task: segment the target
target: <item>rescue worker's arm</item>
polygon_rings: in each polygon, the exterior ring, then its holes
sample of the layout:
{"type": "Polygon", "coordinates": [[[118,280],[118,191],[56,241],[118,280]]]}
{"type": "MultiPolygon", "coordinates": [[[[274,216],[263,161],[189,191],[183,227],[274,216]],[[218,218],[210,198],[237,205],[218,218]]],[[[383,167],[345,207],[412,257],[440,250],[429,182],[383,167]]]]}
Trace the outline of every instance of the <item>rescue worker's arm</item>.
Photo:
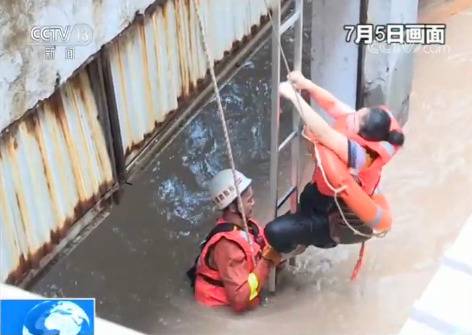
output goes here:
{"type": "Polygon", "coordinates": [[[215,246],[213,252],[213,260],[222,279],[227,296],[234,311],[241,312],[257,305],[258,303],[258,296],[265,283],[272,265],[271,261],[262,258],[257,262],[254,270],[250,273],[248,270],[248,263],[244,252],[237,244],[224,238],[222,238],[215,246]]]}
{"type": "Polygon", "coordinates": [[[296,92],[289,82],[282,82],[279,87],[279,93],[284,97],[290,100],[294,105],[304,122],[309,128],[316,138],[321,144],[334,151],[343,161],[347,163],[349,159],[348,150],[348,141],[347,137],[334,129],[317,113],[313,110],[303,98],[296,92]]]}
{"type": "Polygon", "coordinates": [[[294,71],[288,74],[288,80],[294,85],[296,89],[301,90],[305,90],[309,92],[311,98],[324,110],[330,115],[335,118],[346,114],[355,112],[355,110],[338,99],[332,94],[328,91],[317,85],[315,83],[304,77],[302,73],[298,71],[294,71]]]}

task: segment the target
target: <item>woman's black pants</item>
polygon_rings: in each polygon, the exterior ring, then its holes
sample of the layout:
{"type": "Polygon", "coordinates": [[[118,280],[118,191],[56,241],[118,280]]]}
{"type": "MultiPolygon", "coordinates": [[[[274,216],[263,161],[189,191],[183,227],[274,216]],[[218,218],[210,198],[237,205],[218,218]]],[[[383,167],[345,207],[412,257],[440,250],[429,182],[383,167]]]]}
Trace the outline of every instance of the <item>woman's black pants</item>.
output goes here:
{"type": "Polygon", "coordinates": [[[270,245],[279,252],[286,253],[292,251],[299,245],[307,246],[312,245],[321,248],[331,248],[337,245],[330,237],[329,229],[328,214],[333,210],[335,205],[333,198],[324,195],[320,193],[314,184],[310,183],[305,186],[300,196],[300,202],[296,214],[288,213],[281,216],[268,223],[264,228],[266,237],[270,245]]]}

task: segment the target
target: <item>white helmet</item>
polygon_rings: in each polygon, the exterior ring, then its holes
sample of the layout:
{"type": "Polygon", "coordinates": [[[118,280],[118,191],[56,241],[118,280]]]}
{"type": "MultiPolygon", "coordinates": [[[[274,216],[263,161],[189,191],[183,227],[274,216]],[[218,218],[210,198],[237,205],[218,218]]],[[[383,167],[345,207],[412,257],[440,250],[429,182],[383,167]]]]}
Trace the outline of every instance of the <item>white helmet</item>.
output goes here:
{"type": "MultiPolygon", "coordinates": [[[[218,209],[223,210],[228,206],[237,198],[237,194],[236,190],[234,186],[234,180],[231,168],[220,171],[210,182],[209,185],[209,189],[212,199],[218,208],[218,209]]],[[[248,178],[238,171],[236,171],[236,179],[239,190],[240,193],[244,192],[251,184],[252,180],[248,178]]]]}

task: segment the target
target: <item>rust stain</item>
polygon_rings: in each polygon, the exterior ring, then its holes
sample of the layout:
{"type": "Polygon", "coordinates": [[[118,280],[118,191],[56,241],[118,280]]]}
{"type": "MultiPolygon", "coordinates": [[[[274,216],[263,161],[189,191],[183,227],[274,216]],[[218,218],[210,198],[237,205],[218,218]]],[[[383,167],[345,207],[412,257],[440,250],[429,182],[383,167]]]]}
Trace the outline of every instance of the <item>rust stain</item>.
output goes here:
{"type": "Polygon", "coordinates": [[[91,90],[91,85],[89,77],[85,71],[79,74],[80,86],[80,90],[86,113],[88,124],[91,125],[92,137],[95,141],[94,142],[96,157],[96,159],[99,163],[99,171],[102,171],[104,174],[102,178],[109,180],[113,179],[111,170],[110,159],[106,145],[102,129],[96,121],[98,118],[98,107],[91,90]],[[88,91],[86,95],[84,91],[86,87],[88,91]],[[105,174],[108,171],[110,173],[105,174]]]}
{"type": "MultiPolygon", "coordinates": [[[[6,283],[16,285],[20,283],[28,274],[30,270],[37,268],[41,260],[50,253],[69,232],[75,223],[89,210],[97,203],[97,199],[95,195],[84,201],[79,202],[74,209],[74,217],[70,217],[65,220],[63,225],[50,231],[50,241],[47,242],[41,245],[36,252],[32,253],[30,252],[26,255],[21,255],[18,261],[19,263],[17,267],[10,272],[6,279],[6,283]]],[[[103,193],[107,191],[112,187],[112,183],[103,183],[100,187],[100,189],[103,193]]]]}
{"type": "Polygon", "coordinates": [[[48,112],[52,113],[56,120],[58,125],[60,125],[62,121],[63,116],[61,114],[62,109],[58,107],[63,104],[62,103],[60,93],[60,91],[56,91],[47,101],[43,103],[43,108],[46,114],[48,112]]]}
{"type": "Polygon", "coordinates": [[[19,191],[24,189],[21,184],[20,169],[18,165],[17,159],[17,155],[18,143],[16,139],[17,134],[11,134],[6,143],[8,155],[10,156],[11,170],[13,176],[13,180],[14,190],[10,190],[15,192],[15,196],[17,205],[20,213],[21,219],[21,223],[26,238],[26,242],[29,248],[33,245],[31,237],[31,231],[29,225],[29,217],[27,211],[26,201],[24,197],[24,194],[19,191]]]}
{"type": "Polygon", "coordinates": [[[189,92],[188,81],[189,83],[188,65],[185,50],[186,50],[185,35],[185,21],[183,17],[184,15],[184,10],[182,7],[182,0],[175,0],[176,23],[177,33],[178,51],[179,57],[178,55],[179,63],[181,64],[180,68],[182,89],[181,95],[188,96],[189,92]]]}
{"type": "Polygon", "coordinates": [[[194,37],[196,37],[195,33],[199,32],[194,30],[199,24],[195,21],[191,19],[193,18],[192,11],[192,4],[191,0],[185,0],[186,4],[187,12],[187,17],[189,37],[189,54],[191,55],[190,59],[191,65],[190,70],[190,74],[189,91],[192,92],[195,88],[196,81],[198,70],[198,61],[192,56],[197,54],[197,47],[194,42],[194,37]]]}
{"type": "Polygon", "coordinates": [[[148,56],[147,51],[147,43],[145,31],[144,22],[138,26],[141,43],[141,50],[143,58],[142,60],[144,65],[144,82],[146,87],[145,92],[147,111],[148,115],[152,116],[154,108],[152,100],[152,93],[151,80],[149,76],[149,69],[150,69],[148,56]]]}
{"type": "MultiPolygon", "coordinates": [[[[162,12],[164,24],[163,25],[164,29],[163,40],[166,48],[166,52],[168,56],[168,68],[167,70],[169,73],[176,61],[178,67],[180,68],[180,62],[177,62],[176,59],[179,56],[174,54],[174,49],[171,47],[174,42],[173,36],[171,35],[170,28],[169,8],[172,4],[169,2],[162,8],[162,12]]],[[[172,76],[167,77],[169,81],[168,84],[172,88],[176,86],[176,80],[177,73],[176,76],[172,76]]],[[[170,103],[172,104],[172,100],[170,103]]]]}
{"type": "MultiPolygon", "coordinates": [[[[188,70],[188,95],[192,94],[193,90],[195,89],[196,79],[198,76],[198,64],[197,60],[194,56],[198,53],[194,42],[195,34],[194,36],[195,30],[198,26],[197,21],[192,19],[193,18],[192,11],[192,0],[184,0],[185,4],[184,8],[186,16],[186,48],[189,67],[188,70]]],[[[196,32],[200,33],[198,29],[196,32]]]]}
{"type": "MultiPolygon", "coordinates": [[[[77,96],[78,91],[80,95],[80,89],[74,91],[70,85],[64,87],[62,91],[69,92],[69,99],[73,108],[73,110],[69,112],[75,115],[78,121],[76,125],[75,125],[79,132],[77,138],[70,128],[66,128],[67,134],[71,133],[70,136],[71,140],[69,146],[69,150],[73,152],[72,156],[73,168],[80,177],[75,181],[83,183],[84,193],[79,199],[85,199],[91,190],[86,189],[86,181],[87,176],[94,177],[92,158],[86,140],[87,135],[85,132],[80,109],[81,104],[77,96]],[[79,146],[85,151],[85,155],[81,155],[79,152],[79,146]],[[87,171],[82,171],[81,166],[85,166],[87,171]],[[86,164],[82,163],[86,160],[86,164]]],[[[64,104],[62,104],[62,112],[66,119],[68,116],[65,109],[64,104]]],[[[77,82],[78,77],[75,77],[72,82],[77,82]]],[[[72,120],[68,122],[73,122],[76,120],[72,120]]]]}
{"type": "Polygon", "coordinates": [[[86,198],[87,191],[85,190],[83,177],[80,171],[79,166],[80,163],[79,160],[81,158],[77,150],[69,128],[67,122],[66,116],[65,116],[63,103],[61,99],[56,99],[53,104],[52,109],[56,112],[56,116],[58,117],[60,126],[65,139],[69,154],[69,158],[71,161],[72,169],[79,197],[80,200],[86,198]]]}
{"type": "Polygon", "coordinates": [[[28,244],[29,246],[31,243],[31,242],[28,238],[28,233],[29,231],[27,226],[25,223],[27,219],[25,211],[24,202],[21,198],[21,197],[16,190],[15,193],[15,195],[16,203],[20,213],[21,219],[21,224],[23,228],[23,230],[26,236],[27,236],[28,244]]]}
{"type": "Polygon", "coordinates": [[[34,116],[33,116],[26,118],[23,123],[26,127],[28,133],[33,134],[34,134],[36,126],[36,120],[34,116]]]}
{"type": "Polygon", "coordinates": [[[16,283],[18,278],[22,278],[26,276],[27,270],[31,268],[30,264],[31,262],[26,260],[26,258],[22,254],[18,260],[19,264],[16,269],[13,270],[8,276],[6,280],[7,285],[8,284],[14,284],[16,283]]]}
{"type": "MultiPolygon", "coordinates": [[[[52,199],[54,202],[54,206],[59,205],[59,198],[64,198],[60,193],[60,185],[66,185],[71,182],[67,173],[69,170],[68,162],[70,161],[69,156],[69,152],[62,154],[65,143],[65,139],[64,135],[61,131],[60,119],[58,116],[59,111],[56,109],[51,109],[58,104],[44,104],[43,108],[39,112],[40,119],[44,121],[41,127],[47,128],[51,132],[50,137],[51,146],[50,150],[53,152],[58,153],[53,161],[50,162],[49,159],[45,159],[48,173],[51,173],[51,178],[50,182],[55,184],[52,191],[53,195],[52,199]],[[58,172],[58,182],[54,181],[52,174],[54,170],[53,164],[56,164],[62,167],[58,172]]],[[[66,215],[58,208],[56,208],[56,215],[60,223],[64,218],[59,214],[66,215]]],[[[40,141],[44,143],[44,148],[46,148],[45,139],[41,133],[40,141]]]]}
{"type": "MultiPolygon", "coordinates": [[[[33,267],[60,242],[77,220],[95,205],[103,194],[109,190],[114,184],[105,138],[97,121],[97,105],[90,87],[90,79],[83,70],[32,112],[33,117],[26,117],[8,128],[9,132],[1,132],[8,142],[5,153],[0,152],[0,160],[4,154],[10,156],[16,200],[27,246],[37,249],[19,257],[18,266],[9,273],[7,282],[19,283],[33,267]],[[33,229],[29,226],[27,200],[22,193],[25,188],[18,169],[17,150],[23,150],[22,145],[37,147],[42,171],[36,173],[44,175],[44,181],[34,187],[42,187],[42,192],[48,193],[55,222],[47,233],[49,241],[38,241],[37,236],[31,236],[33,229]],[[68,183],[75,187],[66,200],[59,199],[61,187],[68,183]],[[67,164],[67,171],[54,168],[62,162],[67,164]],[[22,137],[28,134],[31,138],[17,138],[20,124],[22,137]],[[54,156],[56,161],[51,161],[51,151],[54,156]],[[87,156],[81,158],[81,151],[87,156]],[[68,202],[61,206],[61,201],[68,202]]],[[[194,57],[199,54],[198,24],[190,0],[166,1],[162,7],[156,6],[149,23],[153,25],[147,32],[153,32],[154,43],[148,45],[150,36],[146,34],[145,20],[138,20],[113,42],[111,50],[112,68],[115,72],[116,89],[121,96],[120,107],[125,109],[120,111],[121,126],[127,128],[126,136],[130,139],[124,150],[127,158],[141,150],[146,144],[170,124],[182,109],[186,108],[199,91],[210,82],[208,71],[200,79],[201,63],[194,57]],[[131,38],[136,38],[142,53],[140,66],[143,76],[145,91],[146,119],[152,129],[141,136],[141,128],[133,134],[133,112],[129,106],[129,81],[136,77],[129,78],[127,66],[134,65],[133,59],[126,59],[132,55],[131,47],[138,44],[131,38]],[[156,87],[167,95],[154,106],[152,89],[156,87]],[[158,83],[151,83],[151,70],[158,71],[158,83]],[[159,47],[165,48],[162,54],[167,58],[166,63],[159,60],[159,47]],[[150,69],[153,60],[155,54],[157,69],[150,69]]],[[[229,56],[241,48],[241,43],[228,40],[231,50],[224,53],[229,56]]],[[[227,62],[227,58],[215,63],[217,72],[227,62]]],[[[256,34],[259,28],[254,25],[251,29],[251,34],[256,34]]],[[[18,242],[15,238],[13,243],[21,250],[18,242]]],[[[245,35],[243,43],[250,38],[245,35]]]]}
{"type": "Polygon", "coordinates": [[[73,90],[71,91],[76,93],[81,97],[79,98],[83,101],[87,100],[83,90],[84,88],[81,81],[80,80],[81,76],[82,76],[87,73],[83,72],[79,73],[76,77],[72,78],[68,84],[68,86],[72,88],[73,90]]]}
{"type": "Polygon", "coordinates": [[[52,180],[53,182],[52,168],[49,163],[49,160],[47,159],[46,146],[43,134],[45,130],[42,130],[41,125],[39,121],[39,113],[44,112],[38,109],[38,114],[34,114],[35,124],[34,134],[39,148],[42,160],[43,170],[44,175],[46,176],[46,180],[49,196],[51,200],[53,212],[57,221],[59,218],[57,214],[60,212],[58,206],[58,200],[56,196],[56,192],[53,191],[52,180]]]}
{"type": "MultiPolygon", "coordinates": [[[[157,21],[159,17],[162,17],[162,10],[160,7],[151,18],[152,26],[155,40],[154,47],[154,56],[156,60],[156,68],[158,81],[156,82],[158,91],[164,91],[164,86],[162,76],[163,78],[163,71],[159,55],[159,51],[157,48],[161,45],[160,41],[161,41],[160,33],[158,27],[158,23],[157,21]]],[[[157,112],[160,117],[161,112],[161,108],[164,109],[164,104],[158,100],[158,106],[156,106],[157,112]]]]}
{"type": "MultiPolygon", "coordinates": [[[[132,143],[127,146],[125,152],[125,157],[128,158],[133,156],[144,148],[148,142],[164,129],[176,118],[178,111],[186,108],[191,100],[197,96],[201,89],[210,83],[210,79],[209,70],[207,69],[204,77],[197,80],[194,89],[190,89],[189,82],[188,80],[186,86],[187,95],[183,91],[178,98],[178,103],[179,109],[170,111],[166,114],[165,118],[162,122],[154,121],[154,128],[150,131],[143,134],[142,140],[137,143],[132,143]]],[[[262,26],[253,25],[251,28],[251,35],[247,35],[243,37],[242,41],[234,41],[226,57],[222,60],[215,62],[215,71],[217,72],[223,67],[224,67],[230,56],[236,53],[246,43],[259,32],[262,26]]],[[[178,44],[180,73],[182,77],[186,72],[182,69],[183,65],[182,61],[186,61],[186,57],[181,54],[181,46],[183,38],[179,35],[183,33],[180,31],[177,35],[178,44]]],[[[169,17],[167,5],[162,8],[162,13],[165,23],[164,27],[168,28],[170,23],[168,23],[169,17]]],[[[265,23],[269,22],[269,17],[266,15],[261,17],[260,22],[265,23]]],[[[177,22],[180,22],[177,12],[177,3],[176,5],[176,18],[177,22]]],[[[169,50],[168,52],[169,56],[171,54],[169,50]]]]}
{"type": "MultiPolygon", "coordinates": [[[[122,41],[118,41],[116,42],[114,50],[117,50],[114,54],[118,57],[119,73],[119,88],[121,96],[124,101],[124,109],[129,105],[127,95],[125,89],[126,85],[125,78],[125,67],[123,63],[122,54],[125,54],[126,48],[125,44],[126,42],[126,38],[122,41]]],[[[125,113],[125,119],[127,131],[128,134],[132,134],[132,129],[131,131],[130,126],[129,113],[125,113]]]]}
{"type": "Polygon", "coordinates": [[[8,158],[1,164],[6,164],[11,174],[11,185],[8,190],[12,195],[11,199],[5,198],[2,190],[1,205],[15,207],[15,211],[7,215],[7,220],[18,220],[12,223],[17,226],[18,235],[7,224],[6,231],[11,239],[9,249],[5,251],[17,264],[16,268],[9,270],[6,282],[16,284],[26,277],[30,270],[38,267],[44,256],[48,255],[69,231],[71,226],[99,201],[101,196],[113,187],[114,182],[104,137],[97,119],[97,108],[86,72],[83,72],[54,94],[46,101],[38,106],[34,113],[30,113],[12,126],[4,134],[0,143],[2,147],[0,159],[8,158]],[[37,206],[46,200],[51,209],[50,217],[53,222],[34,217],[34,211],[42,209],[37,206]],[[61,163],[67,162],[67,168],[72,167],[73,181],[63,173],[61,163]],[[35,197],[46,196],[47,200],[34,199],[32,204],[28,194],[36,191],[45,192],[35,197]],[[58,199],[59,193],[64,188],[69,190],[70,194],[65,195],[65,199],[58,199]],[[87,157],[81,157],[77,146],[81,146],[87,157]],[[68,122],[74,122],[74,130],[69,126],[68,122]],[[93,186],[87,191],[85,182],[93,186]],[[28,162],[37,165],[19,166],[28,162]],[[27,157],[30,152],[32,161],[27,157]],[[75,205],[69,201],[78,201],[75,205]],[[63,208],[58,207],[61,202],[63,208]]]}

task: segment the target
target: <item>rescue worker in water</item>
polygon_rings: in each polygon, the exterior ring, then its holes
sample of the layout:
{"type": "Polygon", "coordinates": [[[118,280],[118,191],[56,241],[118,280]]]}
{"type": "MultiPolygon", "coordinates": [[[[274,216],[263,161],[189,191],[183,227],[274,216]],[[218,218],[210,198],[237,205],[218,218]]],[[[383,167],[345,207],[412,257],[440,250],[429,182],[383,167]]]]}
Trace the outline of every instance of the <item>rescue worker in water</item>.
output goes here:
{"type": "Polygon", "coordinates": [[[254,197],[250,179],[237,171],[237,183],[240,191],[249,230],[250,245],[247,240],[241,209],[238,204],[232,171],[228,169],[219,172],[211,181],[209,186],[212,199],[222,214],[215,226],[201,245],[201,252],[195,263],[194,268],[189,271],[189,277],[194,278],[195,297],[198,302],[207,306],[231,306],[234,311],[239,312],[254,308],[260,303],[260,293],[265,283],[272,266],[277,266],[281,261],[281,255],[268,245],[263,234],[263,229],[253,220],[254,197]]]}

